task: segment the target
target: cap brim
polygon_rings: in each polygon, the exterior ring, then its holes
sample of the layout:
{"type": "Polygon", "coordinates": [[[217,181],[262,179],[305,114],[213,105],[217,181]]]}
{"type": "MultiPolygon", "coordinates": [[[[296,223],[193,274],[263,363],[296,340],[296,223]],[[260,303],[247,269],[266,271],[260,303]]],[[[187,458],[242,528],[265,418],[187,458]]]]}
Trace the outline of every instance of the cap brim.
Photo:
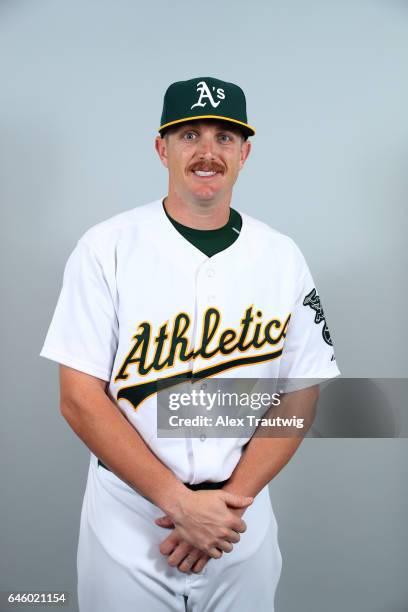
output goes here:
{"type": "Polygon", "coordinates": [[[248,124],[245,123],[238,120],[227,117],[216,115],[201,115],[199,116],[193,116],[187,117],[166,123],[162,125],[158,128],[158,132],[160,133],[164,130],[174,125],[202,119],[212,119],[219,120],[235,124],[239,126],[242,130],[246,136],[253,136],[256,132],[254,128],[248,124]]]}

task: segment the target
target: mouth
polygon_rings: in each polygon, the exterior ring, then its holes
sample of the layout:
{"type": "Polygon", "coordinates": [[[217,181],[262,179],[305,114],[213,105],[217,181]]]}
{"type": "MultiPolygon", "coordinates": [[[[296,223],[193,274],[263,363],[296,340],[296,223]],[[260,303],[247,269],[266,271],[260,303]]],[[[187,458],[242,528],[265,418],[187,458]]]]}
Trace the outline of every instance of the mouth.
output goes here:
{"type": "Polygon", "coordinates": [[[223,168],[215,166],[205,168],[201,167],[193,167],[191,170],[192,174],[196,177],[205,182],[210,180],[219,175],[223,175],[223,168]]]}
{"type": "Polygon", "coordinates": [[[198,170],[194,170],[193,173],[196,176],[202,179],[208,179],[213,177],[220,173],[216,171],[208,171],[198,170]]]}

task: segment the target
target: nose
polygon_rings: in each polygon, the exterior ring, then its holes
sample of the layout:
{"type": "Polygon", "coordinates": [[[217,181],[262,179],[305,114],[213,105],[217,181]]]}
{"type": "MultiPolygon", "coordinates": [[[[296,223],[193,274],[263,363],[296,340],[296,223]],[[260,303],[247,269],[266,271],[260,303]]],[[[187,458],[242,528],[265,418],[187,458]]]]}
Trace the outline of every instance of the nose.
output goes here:
{"type": "Polygon", "coordinates": [[[212,159],[214,156],[214,140],[211,134],[202,135],[199,142],[198,151],[199,157],[203,159],[212,159]]]}

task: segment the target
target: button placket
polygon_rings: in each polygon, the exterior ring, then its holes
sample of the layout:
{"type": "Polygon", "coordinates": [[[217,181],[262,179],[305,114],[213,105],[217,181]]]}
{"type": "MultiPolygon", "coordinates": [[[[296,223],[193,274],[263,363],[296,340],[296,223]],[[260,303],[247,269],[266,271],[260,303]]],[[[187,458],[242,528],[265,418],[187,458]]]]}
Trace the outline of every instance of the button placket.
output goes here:
{"type": "MultiPolygon", "coordinates": [[[[196,325],[194,337],[194,345],[197,349],[198,344],[201,340],[202,329],[201,324],[204,313],[210,305],[215,305],[215,295],[214,286],[216,274],[214,267],[204,267],[203,265],[197,276],[195,301],[196,299],[196,312],[198,325],[196,325]]],[[[200,465],[201,460],[205,462],[205,457],[207,452],[205,449],[207,445],[203,446],[203,443],[207,441],[207,436],[202,433],[189,440],[191,444],[192,461],[193,465],[200,465]]],[[[207,382],[191,380],[192,388],[198,387],[199,391],[207,388],[207,382]]],[[[193,371],[200,368],[199,360],[193,362],[192,367],[193,371]]],[[[197,468],[193,467],[193,477],[195,478],[197,474],[197,468]]]]}

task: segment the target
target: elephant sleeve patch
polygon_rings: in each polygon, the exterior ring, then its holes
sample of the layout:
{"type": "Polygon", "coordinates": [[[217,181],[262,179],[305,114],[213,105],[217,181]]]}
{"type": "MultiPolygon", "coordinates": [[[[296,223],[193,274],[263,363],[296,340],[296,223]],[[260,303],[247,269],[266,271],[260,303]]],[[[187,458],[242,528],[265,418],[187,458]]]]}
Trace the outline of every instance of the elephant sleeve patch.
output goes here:
{"type": "Polygon", "coordinates": [[[328,327],[325,318],[323,309],[321,304],[319,295],[317,293],[316,288],[313,288],[306,296],[303,301],[303,305],[306,307],[310,307],[315,313],[314,323],[318,325],[323,322],[322,333],[323,340],[330,346],[334,346],[333,345],[328,327]]]}

